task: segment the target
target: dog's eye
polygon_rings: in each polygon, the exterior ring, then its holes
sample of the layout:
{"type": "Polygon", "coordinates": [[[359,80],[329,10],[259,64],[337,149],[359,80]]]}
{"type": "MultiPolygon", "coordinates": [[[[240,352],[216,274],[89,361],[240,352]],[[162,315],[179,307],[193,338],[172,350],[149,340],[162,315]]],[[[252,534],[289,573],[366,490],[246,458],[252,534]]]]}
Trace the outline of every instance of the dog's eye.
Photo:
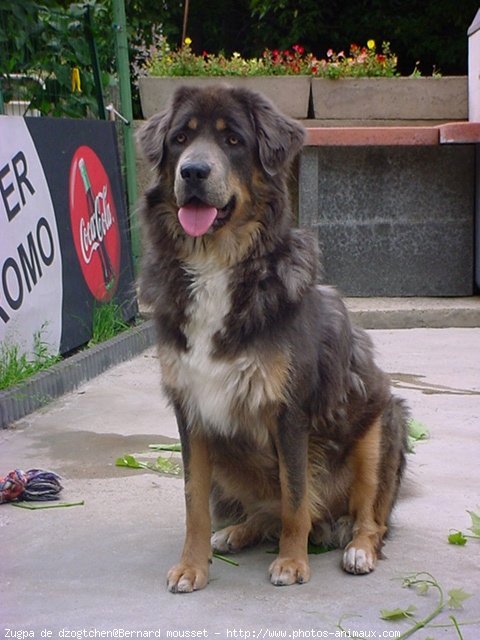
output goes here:
{"type": "Polygon", "coordinates": [[[179,144],[183,144],[186,142],[187,138],[186,134],[182,133],[178,133],[175,137],[175,142],[177,142],[179,144]]]}
{"type": "Polygon", "coordinates": [[[227,138],[227,142],[230,146],[234,146],[239,144],[240,142],[240,138],[233,134],[230,134],[227,138]]]}

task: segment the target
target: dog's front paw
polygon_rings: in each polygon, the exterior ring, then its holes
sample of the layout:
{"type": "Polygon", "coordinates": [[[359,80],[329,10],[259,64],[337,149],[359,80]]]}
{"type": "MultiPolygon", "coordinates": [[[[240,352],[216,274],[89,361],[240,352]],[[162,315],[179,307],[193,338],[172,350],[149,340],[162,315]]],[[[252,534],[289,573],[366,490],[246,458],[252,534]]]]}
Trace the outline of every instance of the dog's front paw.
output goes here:
{"type": "Polygon", "coordinates": [[[208,582],[208,566],[193,565],[185,563],[179,563],[170,569],[167,575],[167,586],[169,591],[173,593],[187,593],[204,588],[208,582]]]}
{"type": "Polygon", "coordinates": [[[305,583],[309,581],[310,577],[310,569],[307,560],[285,557],[278,557],[270,566],[269,570],[271,583],[276,586],[285,586],[297,583],[305,583]]]}
{"type": "Polygon", "coordinates": [[[367,574],[374,570],[376,561],[376,554],[374,550],[355,546],[351,542],[344,551],[343,560],[343,567],[346,572],[353,574],[367,574]]]}

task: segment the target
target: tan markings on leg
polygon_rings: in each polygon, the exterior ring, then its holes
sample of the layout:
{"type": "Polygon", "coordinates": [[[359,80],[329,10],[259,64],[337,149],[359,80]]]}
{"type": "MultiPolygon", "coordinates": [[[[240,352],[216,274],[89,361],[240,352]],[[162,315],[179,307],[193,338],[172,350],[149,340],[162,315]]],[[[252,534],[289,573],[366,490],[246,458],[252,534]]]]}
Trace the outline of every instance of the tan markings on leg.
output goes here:
{"type": "Polygon", "coordinates": [[[279,454],[279,470],[281,489],[281,532],[279,544],[279,554],[277,558],[270,566],[269,571],[272,584],[280,586],[309,582],[310,574],[307,551],[308,547],[308,537],[311,527],[311,521],[308,502],[307,477],[307,455],[304,462],[305,466],[304,470],[299,469],[299,474],[303,473],[304,479],[302,494],[299,503],[291,492],[287,468],[280,449],[277,447],[279,454]]]}
{"type": "Polygon", "coordinates": [[[169,572],[167,578],[168,589],[173,592],[189,592],[205,587],[208,581],[208,567],[211,556],[210,538],[211,534],[211,523],[209,509],[209,498],[211,486],[211,463],[207,444],[200,436],[192,436],[190,440],[190,447],[185,489],[186,509],[186,536],[182,555],[179,564],[175,565],[169,572]]]}
{"type": "Polygon", "coordinates": [[[352,541],[347,545],[343,559],[343,567],[347,572],[357,574],[368,573],[374,569],[380,544],[385,531],[384,523],[376,523],[374,509],[377,496],[379,463],[380,459],[381,419],[377,418],[373,423],[365,435],[356,444],[350,459],[350,463],[353,473],[353,479],[349,502],[349,511],[354,519],[354,533],[352,541]]]}

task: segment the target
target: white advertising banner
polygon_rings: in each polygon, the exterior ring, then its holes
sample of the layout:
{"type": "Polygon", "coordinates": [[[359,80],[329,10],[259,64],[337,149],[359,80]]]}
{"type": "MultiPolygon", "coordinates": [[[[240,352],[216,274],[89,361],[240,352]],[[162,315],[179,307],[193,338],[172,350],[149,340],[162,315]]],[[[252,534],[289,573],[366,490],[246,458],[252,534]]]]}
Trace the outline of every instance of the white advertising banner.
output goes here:
{"type": "Polygon", "coordinates": [[[42,343],[48,345],[49,353],[59,353],[62,328],[62,258],[55,214],[47,182],[33,141],[23,118],[0,116],[0,340],[3,346],[18,346],[20,353],[32,354],[36,344],[42,343]]]}

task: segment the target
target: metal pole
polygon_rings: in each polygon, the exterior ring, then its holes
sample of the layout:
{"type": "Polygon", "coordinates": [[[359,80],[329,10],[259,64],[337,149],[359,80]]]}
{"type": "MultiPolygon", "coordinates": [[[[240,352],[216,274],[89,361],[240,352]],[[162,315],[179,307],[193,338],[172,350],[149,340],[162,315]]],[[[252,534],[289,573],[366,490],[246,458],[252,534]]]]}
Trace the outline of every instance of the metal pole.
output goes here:
{"type": "Polygon", "coordinates": [[[138,227],[136,215],[137,197],[136,172],[136,158],[132,127],[133,119],[129,65],[125,7],[124,0],[113,0],[113,15],[117,57],[117,70],[119,79],[120,101],[120,110],[128,124],[123,121],[121,125],[123,129],[127,190],[132,251],[135,272],[137,269],[138,260],[140,253],[140,247],[138,227]]]}
{"type": "Polygon", "coordinates": [[[187,28],[189,9],[189,0],[185,0],[184,13],[183,21],[182,36],[182,40],[180,46],[183,47],[184,45],[187,34],[187,28]]]}

